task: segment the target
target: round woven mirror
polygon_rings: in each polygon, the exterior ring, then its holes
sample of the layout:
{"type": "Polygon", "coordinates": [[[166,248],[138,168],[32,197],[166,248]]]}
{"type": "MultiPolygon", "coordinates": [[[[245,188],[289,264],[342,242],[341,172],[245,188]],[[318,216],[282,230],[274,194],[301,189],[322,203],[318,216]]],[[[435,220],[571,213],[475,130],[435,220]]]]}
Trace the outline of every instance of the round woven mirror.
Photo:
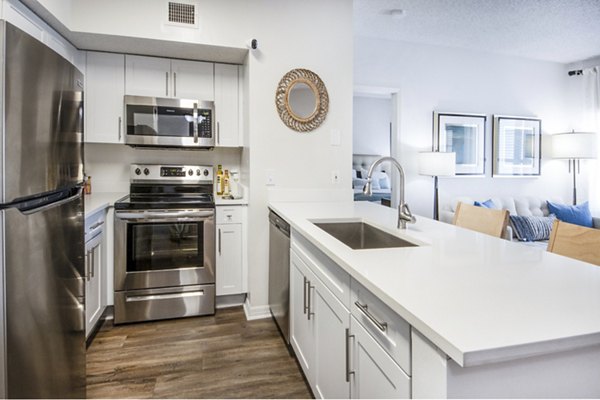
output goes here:
{"type": "Polygon", "coordinates": [[[325,120],[328,110],[329,99],[325,85],[317,74],[307,69],[294,69],[285,74],[283,78],[279,82],[276,93],[276,104],[277,110],[282,121],[290,128],[299,132],[308,132],[317,128],[325,120]]]}

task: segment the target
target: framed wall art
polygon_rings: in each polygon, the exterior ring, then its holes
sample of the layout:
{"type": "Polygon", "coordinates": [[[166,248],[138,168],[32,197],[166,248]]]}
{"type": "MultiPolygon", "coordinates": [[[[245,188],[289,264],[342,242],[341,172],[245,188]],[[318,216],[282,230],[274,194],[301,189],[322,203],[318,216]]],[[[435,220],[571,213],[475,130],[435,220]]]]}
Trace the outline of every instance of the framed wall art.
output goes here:
{"type": "Polygon", "coordinates": [[[497,177],[534,176],[539,176],[541,172],[540,166],[541,154],[541,120],[536,118],[504,116],[493,115],[493,166],[492,176],[497,177]]]}
{"type": "Polygon", "coordinates": [[[452,152],[456,153],[456,175],[478,175],[483,176],[485,173],[485,138],[486,116],[479,114],[467,114],[434,112],[434,150],[442,152],[452,152]]]}

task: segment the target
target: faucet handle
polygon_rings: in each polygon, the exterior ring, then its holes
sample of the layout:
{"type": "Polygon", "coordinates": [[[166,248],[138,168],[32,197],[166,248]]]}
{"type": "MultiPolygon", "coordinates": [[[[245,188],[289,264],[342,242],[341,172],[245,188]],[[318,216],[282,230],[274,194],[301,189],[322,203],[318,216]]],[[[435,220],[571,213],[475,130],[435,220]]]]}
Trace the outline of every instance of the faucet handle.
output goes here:
{"type": "Polygon", "coordinates": [[[412,213],[409,208],[408,204],[404,203],[399,206],[399,214],[400,218],[408,222],[412,223],[416,223],[416,218],[412,213]]]}

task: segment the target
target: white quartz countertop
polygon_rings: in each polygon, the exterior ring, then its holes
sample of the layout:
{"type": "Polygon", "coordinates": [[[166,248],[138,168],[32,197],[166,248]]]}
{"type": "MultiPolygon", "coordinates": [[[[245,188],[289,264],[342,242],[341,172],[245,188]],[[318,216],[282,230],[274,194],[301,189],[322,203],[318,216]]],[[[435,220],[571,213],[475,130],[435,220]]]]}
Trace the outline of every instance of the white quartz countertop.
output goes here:
{"type": "Polygon", "coordinates": [[[465,367],[546,354],[600,344],[600,267],[546,252],[540,249],[496,238],[418,216],[417,222],[404,231],[396,229],[397,210],[366,202],[322,203],[275,203],[268,206],[290,223],[292,228],[310,241],[460,365],[465,367]],[[406,239],[424,243],[418,247],[366,250],[352,250],[310,222],[319,219],[361,219],[406,239]]]}
{"type": "Polygon", "coordinates": [[[112,206],[114,202],[127,195],[129,193],[121,192],[108,192],[104,193],[94,193],[84,196],[84,202],[85,216],[87,217],[102,209],[112,206]]]}

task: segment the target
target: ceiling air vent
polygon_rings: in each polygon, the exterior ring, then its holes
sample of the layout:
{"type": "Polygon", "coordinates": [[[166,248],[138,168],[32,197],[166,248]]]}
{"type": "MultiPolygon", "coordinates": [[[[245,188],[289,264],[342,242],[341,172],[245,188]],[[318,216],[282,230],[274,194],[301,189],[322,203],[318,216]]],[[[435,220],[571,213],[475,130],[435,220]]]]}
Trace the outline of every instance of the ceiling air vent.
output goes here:
{"type": "Polygon", "coordinates": [[[196,12],[196,4],[192,3],[182,2],[168,2],[168,24],[173,25],[189,27],[197,27],[198,25],[197,17],[196,12]]]}

